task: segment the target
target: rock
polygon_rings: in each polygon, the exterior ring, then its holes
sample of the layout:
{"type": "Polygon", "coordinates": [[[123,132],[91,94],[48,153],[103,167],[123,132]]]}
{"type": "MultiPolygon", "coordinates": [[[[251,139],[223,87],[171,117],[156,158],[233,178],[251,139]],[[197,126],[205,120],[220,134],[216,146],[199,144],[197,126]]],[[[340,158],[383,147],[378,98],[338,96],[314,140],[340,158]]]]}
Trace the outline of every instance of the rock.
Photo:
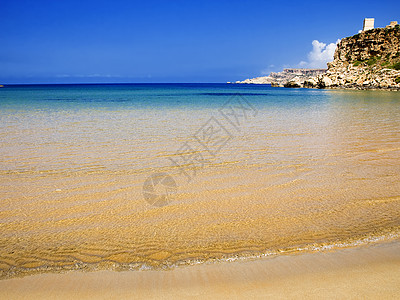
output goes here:
{"type": "MultiPolygon", "coordinates": [[[[353,36],[342,39],[338,45],[334,55],[334,65],[339,65],[342,63],[349,63],[353,64],[356,62],[362,63],[363,60],[367,60],[375,57],[376,59],[396,56],[399,51],[399,38],[400,28],[392,28],[388,29],[382,28],[378,28],[363,32],[362,32],[353,36]]],[[[372,64],[373,60],[369,63],[372,64]]]]}
{"type": "Polygon", "coordinates": [[[355,84],[356,83],[358,85],[362,85],[364,81],[361,77],[360,79],[356,80],[355,84]]]}
{"type": "Polygon", "coordinates": [[[395,80],[400,77],[400,70],[395,70],[400,67],[400,26],[395,25],[388,28],[378,28],[365,31],[350,37],[343,38],[339,43],[336,48],[333,61],[327,64],[328,69],[285,69],[281,72],[276,73],[272,72],[269,76],[252,78],[241,81],[235,83],[254,84],[266,84],[271,83],[271,86],[299,87],[316,88],[336,88],[369,89],[382,88],[387,89],[400,90],[400,83],[395,80]]]}
{"type": "Polygon", "coordinates": [[[362,83],[363,86],[367,86],[370,85],[370,81],[367,80],[362,83]]]}
{"type": "MultiPolygon", "coordinates": [[[[399,90],[399,83],[395,82],[396,78],[400,76],[400,70],[396,70],[400,64],[400,26],[388,28],[379,28],[373,29],[342,39],[336,48],[334,56],[334,61],[328,63],[328,69],[325,75],[313,78],[318,82],[318,88],[341,88],[364,89],[374,89],[379,88],[399,90]]],[[[313,87],[308,84],[309,79],[305,82],[304,87],[313,87]]]]}
{"type": "Polygon", "coordinates": [[[285,85],[284,83],[284,87],[289,88],[298,88],[302,87],[301,83],[296,81],[291,81],[287,82],[285,85]]]}
{"type": "Polygon", "coordinates": [[[303,84],[303,87],[308,88],[316,88],[318,84],[318,83],[314,78],[310,78],[306,80],[305,80],[303,84]]]}
{"type": "Polygon", "coordinates": [[[264,76],[266,77],[258,77],[250,79],[247,79],[243,81],[237,81],[234,83],[239,84],[267,84],[271,83],[271,78],[268,76],[264,76]]]}
{"type": "Polygon", "coordinates": [[[253,79],[247,79],[243,81],[236,81],[236,83],[245,84],[270,84],[276,86],[282,86],[292,80],[296,77],[300,78],[301,83],[306,79],[310,77],[316,76],[321,74],[325,74],[326,69],[301,69],[287,68],[280,72],[271,72],[269,76],[252,78],[253,79]]]}
{"type": "Polygon", "coordinates": [[[298,88],[302,87],[302,85],[301,78],[297,77],[296,77],[284,84],[284,87],[293,88],[298,88]]]}
{"type": "Polygon", "coordinates": [[[332,80],[327,76],[322,76],[318,82],[318,87],[320,88],[324,88],[332,86],[332,80]]]}

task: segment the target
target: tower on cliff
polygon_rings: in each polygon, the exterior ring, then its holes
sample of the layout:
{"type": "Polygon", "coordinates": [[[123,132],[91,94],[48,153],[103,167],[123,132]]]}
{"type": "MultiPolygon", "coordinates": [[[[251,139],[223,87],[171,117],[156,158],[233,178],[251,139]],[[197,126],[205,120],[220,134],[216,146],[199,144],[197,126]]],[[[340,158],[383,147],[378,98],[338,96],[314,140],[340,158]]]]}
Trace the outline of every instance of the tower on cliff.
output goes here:
{"type": "Polygon", "coordinates": [[[374,18],[365,18],[363,24],[363,30],[361,31],[366,31],[372,29],[374,29],[374,18]]]}

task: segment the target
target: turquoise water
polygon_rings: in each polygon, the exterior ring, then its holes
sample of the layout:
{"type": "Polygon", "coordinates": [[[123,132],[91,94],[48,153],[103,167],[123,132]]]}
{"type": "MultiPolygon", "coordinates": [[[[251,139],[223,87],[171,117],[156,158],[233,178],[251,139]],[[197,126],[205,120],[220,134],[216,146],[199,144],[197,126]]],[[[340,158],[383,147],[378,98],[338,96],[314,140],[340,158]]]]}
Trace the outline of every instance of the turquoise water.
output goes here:
{"type": "Polygon", "coordinates": [[[210,107],[217,107],[234,95],[239,93],[247,98],[251,98],[252,103],[259,105],[297,105],[322,104],[327,102],[326,91],[320,90],[300,89],[291,90],[261,85],[238,85],[216,84],[132,84],[116,85],[111,84],[107,85],[32,85],[6,86],[0,90],[1,109],[58,109],[101,108],[143,108],[210,107]]]}

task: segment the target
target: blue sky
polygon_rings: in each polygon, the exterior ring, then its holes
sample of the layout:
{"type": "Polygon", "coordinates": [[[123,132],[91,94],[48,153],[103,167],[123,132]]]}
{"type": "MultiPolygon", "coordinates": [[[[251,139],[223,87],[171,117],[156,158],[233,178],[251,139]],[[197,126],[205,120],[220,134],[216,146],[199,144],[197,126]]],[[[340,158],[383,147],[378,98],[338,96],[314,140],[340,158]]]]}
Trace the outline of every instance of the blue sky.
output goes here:
{"type": "Polygon", "coordinates": [[[383,27],[393,20],[400,21],[400,1],[308,1],[195,1],[158,1],[154,0],[138,1],[89,1],[81,0],[55,1],[42,1],[0,0],[0,83],[76,83],[117,82],[226,82],[258,76],[290,66],[313,66],[309,54],[313,49],[312,41],[316,40],[326,44],[335,43],[338,39],[355,34],[362,28],[363,17],[375,17],[375,27],[383,27]]]}

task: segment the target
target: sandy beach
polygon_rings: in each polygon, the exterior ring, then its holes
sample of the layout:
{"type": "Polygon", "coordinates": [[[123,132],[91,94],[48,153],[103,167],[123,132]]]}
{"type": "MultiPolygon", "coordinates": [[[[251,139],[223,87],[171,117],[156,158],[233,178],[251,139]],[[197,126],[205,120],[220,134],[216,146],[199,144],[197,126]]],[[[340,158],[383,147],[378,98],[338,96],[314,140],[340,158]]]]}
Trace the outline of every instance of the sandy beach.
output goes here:
{"type": "Polygon", "coordinates": [[[242,92],[257,109],[257,114],[241,120],[239,131],[220,113],[228,101],[238,107],[242,103],[235,87],[214,85],[184,86],[99,86],[13,88],[2,99],[15,99],[1,110],[0,135],[3,141],[0,153],[0,299],[104,298],[109,299],[140,298],[173,299],[188,298],[317,298],[395,298],[400,292],[400,177],[398,165],[400,138],[400,111],[397,96],[391,93],[333,92],[247,87],[242,92]],[[170,195],[171,185],[153,179],[153,175],[169,173],[178,188],[170,195]],[[223,123],[217,141],[230,143],[220,145],[205,133],[223,123]],[[168,206],[153,205],[168,194],[168,206]],[[89,99],[104,99],[92,108],[89,99]],[[169,101],[172,94],[178,94],[179,103],[169,101]],[[121,97],[130,101],[113,102],[121,97]]]}
{"type": "Polygon", "coordinates": [[[364,2],[329,2],[279,4],[265,1],[75,1],[5,1],[1,2],[0,71],[0,299],[326,299],[400,299],[400,22],[395,12],[400,10],[400,1],[382,1],[367,13],[364,2]]]}
{"type": "Polygon", "coordinates": [[[335,251],[278,256],[255,260],[207,264],[176,268],[169,271],[128,271],[120,272],[104,271],[84,273],[75,271],[62,274],[44,274],[4,280],[0,281],[0,299],[37,299],[41,298],[64,299],[78,298],[83,299],[123,299],[142,298],[162,299],[195,298],[201,299],[210,298],[264,298],[268,297],[281,298],[317,298],[322,297],[346,299],[373,298],[395,299],[400,294],[400,241],[335,251]]]}

